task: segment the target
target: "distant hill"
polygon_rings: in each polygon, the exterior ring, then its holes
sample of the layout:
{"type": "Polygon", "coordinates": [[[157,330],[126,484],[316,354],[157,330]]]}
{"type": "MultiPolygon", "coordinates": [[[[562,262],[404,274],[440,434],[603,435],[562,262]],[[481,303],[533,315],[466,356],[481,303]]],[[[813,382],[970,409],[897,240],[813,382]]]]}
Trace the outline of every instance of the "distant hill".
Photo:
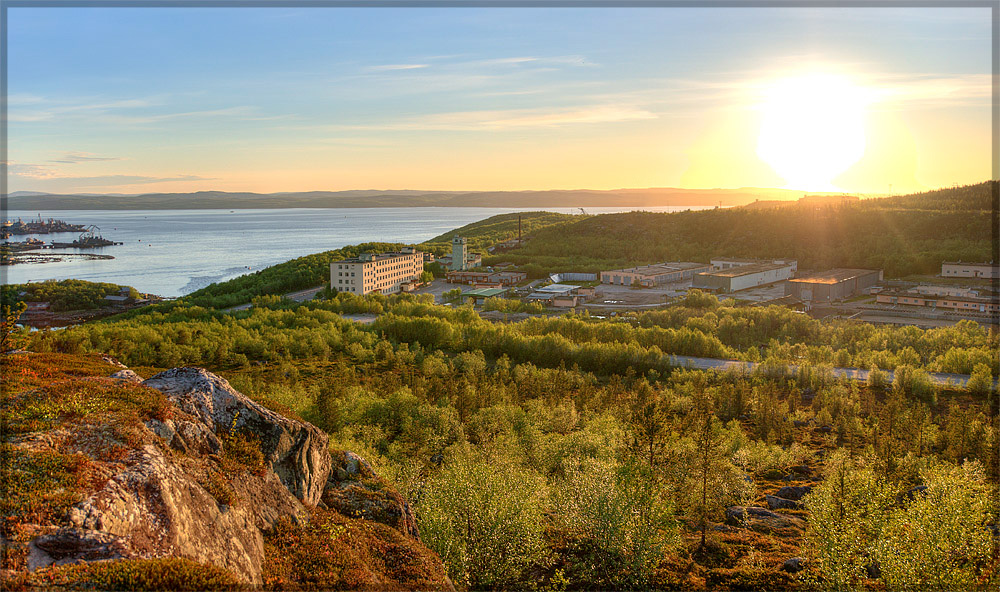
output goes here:
{"type": "Polygon", "coordinates": [[[764,188],[707,189],[648,188],[608,190],[484,191],[460,192],[404,190],[368,190],[296,192],[263,194],[244,192],[205,191],[190,193],[154,193],[138,195],[56,195],[22,191],[13,193],[6,199],[6,207],[11,210],[41,211],[46,210],[71,210],[221,209],[334,208],[387,207],[501,207],[524,208],[554,207],[632,207],[742,205],[759,200],[796,200],[804,195],[799,191],[764,188]]]}
{"type": "Polygon", "coordinates": [[[569,271],[590,272],[664,261],[709,261],[712,257],[725,256],[755,258],[795,257],[803,271],[843,267],[884,269],[887,277],[938,273],[942,260],[992,260],[992,231],[996,215],[991,209],[993,194],[990,182],[892,198],[834,201],[810,199],[776,207],[755,206],[670,213],[638,212],[582,217],[558,226],[539,229],[526,245],[495,257],[488,257],[486,263],[513,262],[537,277],[550,272],[569,271]]]}

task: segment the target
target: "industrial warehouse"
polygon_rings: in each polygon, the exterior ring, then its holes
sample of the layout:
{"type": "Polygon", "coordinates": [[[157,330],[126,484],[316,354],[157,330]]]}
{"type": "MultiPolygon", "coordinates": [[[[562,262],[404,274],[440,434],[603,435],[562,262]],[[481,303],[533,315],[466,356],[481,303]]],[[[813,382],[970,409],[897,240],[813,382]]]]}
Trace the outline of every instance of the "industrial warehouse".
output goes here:
{"type": "Polygon", "coordinates": [[[922,307],[933,309],[948,309],[961,312],[976,312],[981,313],[1000,312],[1000,305],[995,300],[971,295],[940,295],[928,294],[914,290],[910,291],[881,291],[876,296],[876,301],[880,304],[900,305],[922,307]]]}
{"type": "Polygon", "coordinates": [[[837,268],[828,271],[816,273],[788,280],[785,285],[785,295],[794,297],[805,302],[829,302],[846,299],[859,294],[883,280],[883,270],[837,268]]]}
{"type": "Polygon", "coordinates": [[[978,263],[957,261],[959,262],[942,262],[941,277],[969,278],[984,278],[991,279],[1000,278],[1000,266],[991,262],[980,262],[978,263]]]}
{"type": "Polygon", "coordinates": [[[681,262],[669,262],[600,272],[601,283],[625,286],[633,286],[652,287],[678,281],[690,279],[697,273],[710,270],[711,266],[703,263],[681,262]]]}
{"type": "Polygon", "coordinates": [[[760,261],[752,260],[712,260],[713,269],[705,272],[698,273],[693,276],[692,287],[705,290],[728,293],[775,283],[792,278],[797,268],[797,262],[793,260],[760,261]]]}

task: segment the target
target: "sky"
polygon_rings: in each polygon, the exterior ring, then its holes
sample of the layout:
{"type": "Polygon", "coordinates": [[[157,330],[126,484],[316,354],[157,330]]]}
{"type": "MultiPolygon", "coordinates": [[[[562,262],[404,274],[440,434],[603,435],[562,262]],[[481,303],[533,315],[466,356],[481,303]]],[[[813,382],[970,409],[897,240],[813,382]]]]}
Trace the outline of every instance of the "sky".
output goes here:
{"type": "Polygon", "coordinates": [[[88,8],[8,8],[8,188],[10,192],[144,193],[213,190],[263,192],[365,189],[479,190],[772,187],[873,194],[902,193],[990,179],[990,10],[986,8],[88,8]]]}

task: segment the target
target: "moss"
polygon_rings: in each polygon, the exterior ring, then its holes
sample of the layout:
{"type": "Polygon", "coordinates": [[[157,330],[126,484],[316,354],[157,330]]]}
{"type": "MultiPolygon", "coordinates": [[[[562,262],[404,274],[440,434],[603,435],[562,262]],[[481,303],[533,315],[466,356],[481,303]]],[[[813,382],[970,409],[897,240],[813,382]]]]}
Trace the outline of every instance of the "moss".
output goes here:
{"type": "Polygon", "coordinates": [[[59,520],[68,508],[82,499],[82,493],[88,484],[88,459],[81,455],[66,455],[51,451],[30,451],[4,443],[0,445],[0,459],[6,469],[0,493],[0,514],[3,518],[0,529],[6,537],[19,525],[28,523],[51,524],[59,520]]]}
{"type": "Polygon", "coordinates": [[[226,505],[233,505],[237,498],[236,494],[232,486],[220,472],[209,470],[204,478],[200,479],[199,483],[219,504],[226,505]]]}
{"type": "Polygon", "coordinates": [[[134,559],[115,561],[105,561],[43,569],[29,573],[22,573],[6,582],[3,588],[14,591],[22,591],[43,589],[141,591],[205,591],[234,590],[246,588],[228,571],[218,567],[180,558],[158,558],[154,559],[134,559]]]}
{"type": "Polygon", "coordinates": [[[316,510],[307,526],[297,525],[286,519],[280,521],[265,537],[265,561],[262,574],[266,588],[278,590],[326,590],[401,589],[439,590],[445,588],[445,576],[441,560],[422,544],[385,525],[351,519],[332,511],[316,510]]]}
{"type": "Polygon", "coordinates": [[[96,377],[107,376],[121,368],[110,364],[98,355],[75,355],[52,353],[23,353],[5,356],[0,367],[4,393],[12,393],[49,384],[55,381],[86,377],[96,377]]]}
{"type": "Polygon", "coordinates": [[[150,418],[166,419],[172,407],[164,394],[151,388],[107,378],[80,378],[57,381],[42,387],[18,393],[5,398],[8,425],[13,434],[50,429],[62,423],[95,419],[105,422],[116,419],[127,420],[131,423],[150,418]]]}
{"type": "Polygon", "coordinates": [[[251,434],[231,431],[221,437],[223,448],[221,458],[221,469],[229,478],[234,478],[245,472],[261,477],[265,475],[267,468],[261,448],[259,437],[251,434]]]}

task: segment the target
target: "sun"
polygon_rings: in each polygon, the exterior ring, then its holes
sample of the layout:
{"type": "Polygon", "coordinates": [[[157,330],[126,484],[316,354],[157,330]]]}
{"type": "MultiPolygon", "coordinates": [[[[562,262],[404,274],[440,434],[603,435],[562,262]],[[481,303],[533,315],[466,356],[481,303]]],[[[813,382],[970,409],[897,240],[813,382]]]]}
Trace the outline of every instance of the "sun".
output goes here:
{"type": "Polygon", "coordinates": [[[811,74],[780,80],[767,88],[762,106],[763,115],[756,154],[785,180],[787,188],[808,191],[838,191],[832,181],[862,157],[865,150],[865,136],[864,121],[867,102],[865,90],[853,84],[847,77],[831,74],[811,74]]]}

